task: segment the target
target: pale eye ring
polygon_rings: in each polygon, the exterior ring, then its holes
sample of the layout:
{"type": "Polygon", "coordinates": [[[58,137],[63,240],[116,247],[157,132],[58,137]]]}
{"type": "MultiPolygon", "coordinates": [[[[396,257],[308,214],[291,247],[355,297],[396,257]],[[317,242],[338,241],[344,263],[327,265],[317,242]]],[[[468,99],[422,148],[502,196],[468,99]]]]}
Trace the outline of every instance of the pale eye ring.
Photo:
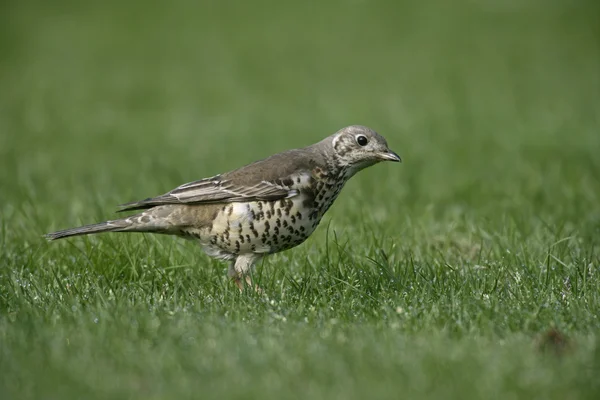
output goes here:
{"type": "Polygon", "coordinates": [[[359,135],[357,136],[356,137],[356,141],[358,145],[362,146],[366,146],[368,143],[368,139],[363,135],[359,135]]]}

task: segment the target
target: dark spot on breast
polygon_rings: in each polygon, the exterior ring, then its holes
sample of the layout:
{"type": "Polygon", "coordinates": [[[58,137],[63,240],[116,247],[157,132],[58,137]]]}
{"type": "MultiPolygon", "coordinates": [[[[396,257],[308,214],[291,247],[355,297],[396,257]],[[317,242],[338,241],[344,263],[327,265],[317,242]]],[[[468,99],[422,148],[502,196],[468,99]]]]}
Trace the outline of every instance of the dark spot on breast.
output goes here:
{"type": "Polygon", "coordinates": [[[230,215],[231,217],[231,215],[233,211],[233,205],[232,205],[230,206],[229,207],[227,212],[229,217],[230,215]]]}
{"type": "Polygon", "coordinates": [[[291,219],[292,224],[295,224],[296,223],[296,219],[294,215],[292,215],[290,219],[291,219]]]}
{"type": "Polygon", "coordinates": [[[283,227],[287,227],[288,225],[287,219],[286,221],[284,218],[283,223],[283,227]]]}
{"type": "Polygon", "coordinates": [[[281,222],[280,218],[277,218],[276,223],[277,227],[281,227],[281,222]]]}
{"type": "Polygon", "coordinates": [[[267,209],[266,214],[267,219],[270,219],[272,215],[270,210],[268,210],[267,209]]]}
{"type": "Polygon", "coordinates": [[[263,204],[260,200],[257,204],[259,210],[262,210],[263,208],[263,204]]]}
{"type": "Polygon", "coordinates": [[[257,237],[259,236],[259,235],[257,230],[255,229],[254,224],[255,223],[251,222],[249,224],[249,228],[256,238],[257,237]]]}
{"type": "Polygon", "coordinates": [[[297,212],[296,215],[297,219],[300,220],[302,219],[302,214],[299,212],[297,212]]]}
{"type": "Polygon", "coordinates": [[[302,205],[305,208],[314,208],[317,206],[315,200],[314,202],[314,197],[308,197],[303,200],[302,205]]]}
{"type": "Polygon", "coordinates": [[[270,229],[270,223],[267,221],[266,220],[264,224],[265,230],[265,232],[268,233],[270,229]]]}

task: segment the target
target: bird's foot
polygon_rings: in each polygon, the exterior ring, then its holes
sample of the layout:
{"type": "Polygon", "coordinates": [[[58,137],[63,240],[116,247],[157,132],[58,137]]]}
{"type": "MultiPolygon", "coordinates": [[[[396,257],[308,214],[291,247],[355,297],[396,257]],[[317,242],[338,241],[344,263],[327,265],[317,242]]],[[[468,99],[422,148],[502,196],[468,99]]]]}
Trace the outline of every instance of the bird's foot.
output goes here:
{"type": "Polygon", "coordinates": [[[263,289],[258,286],[259,285],[253,285],[252,279],[249,275],[245,275],[244,278],[237,276],[233,278],[234,281],[240,292],[243,292],[246,287],[247,286],[254,289],[254,290],[257,294],[261,295],[264,293],[263,289]]]}

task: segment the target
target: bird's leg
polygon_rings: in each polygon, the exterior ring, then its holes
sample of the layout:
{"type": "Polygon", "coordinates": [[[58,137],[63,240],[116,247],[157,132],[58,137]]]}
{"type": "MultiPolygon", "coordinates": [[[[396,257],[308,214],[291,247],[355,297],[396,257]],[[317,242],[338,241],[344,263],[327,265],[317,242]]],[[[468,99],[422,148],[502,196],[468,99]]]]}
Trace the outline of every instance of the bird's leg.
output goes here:
{"type": "Polygon", "coordinates": [[[228,275],[233,281],[241,292],[243,291],[244,287],[244,283],[241,278],[241,274],[239,274],[235,267],[236,262],[237,258],[230,262],[228,269],[228,275]]]}
{"type": "MultiPolygon", "coordinates": [[[[237,275],[231,278],[242,293],[246,285],[250,287],[254,287],[253,286],[252,280],[250,275],[245,275],[241,276],[237,275]]],[[[255,284],[254,289],[257,293],[262,294],[263,292],[262,288],[255,284]]]]}
{"type": "Polygon", "coordinates": [[[241,293],[244,289],[245,285],[255,288],[254,289],[257,293],[262,294],[262,289],[257,285],[253,285],[250,273],[254,263],[260,256],[253,254],[249,254],[245,255],[241,255],[231,262],[229,267],[228,274],[234,281],[241,293]]]}
{"type": "Polygon", "coordinates": [[[244,288],[244,284],[243,280],[239,277],[235,277],[234,280],[234,281],[236,285],[240,291],[241,292],[243,292],[244,288]]]}

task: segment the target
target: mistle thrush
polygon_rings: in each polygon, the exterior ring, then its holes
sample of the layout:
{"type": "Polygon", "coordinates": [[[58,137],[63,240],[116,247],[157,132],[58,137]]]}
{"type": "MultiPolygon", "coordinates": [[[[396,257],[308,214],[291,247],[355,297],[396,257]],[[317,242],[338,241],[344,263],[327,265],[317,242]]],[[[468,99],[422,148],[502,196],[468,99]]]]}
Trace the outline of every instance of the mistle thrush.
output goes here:
{"type": "Polygon", "coordinates": [[[197,241],[209,256],[230,261],[229,274],[241,290],[245,281],[250,284],[249,273],[254,263],[262,256],[286,250],[301,244],[311,235],[348,180],[358,171],[382,161],[401,161],[400,157],[389,149],[385,138],[365,126],[349,126],[311,146],[286,151],[229,172],[182,185],[163,195],[122,205],[120,211],[145,210],[137,214],[124,218],[60,231],[45,235],[51,240],[80,235],[105,232],[146,232],[176,235],[197,241]]]}

